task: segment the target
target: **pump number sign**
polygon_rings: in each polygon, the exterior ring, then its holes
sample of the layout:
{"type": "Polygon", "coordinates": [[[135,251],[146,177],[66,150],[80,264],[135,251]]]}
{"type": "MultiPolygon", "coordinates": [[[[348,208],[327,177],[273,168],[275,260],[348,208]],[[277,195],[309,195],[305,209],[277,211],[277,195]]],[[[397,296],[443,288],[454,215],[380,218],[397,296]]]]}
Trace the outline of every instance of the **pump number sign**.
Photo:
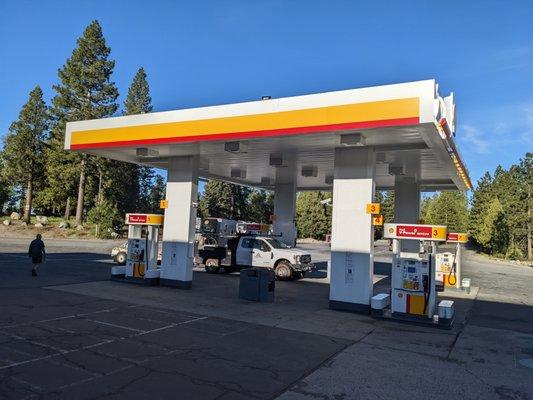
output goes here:
{"type": "Polygon", "coordinates": [[[369,214],[379,214],[380,212],[380,203],[369,203],[367,204],[366,205],[366,213],[369,214]]]}
{"type": "Polygon", "coordinates": [[[384,219],[383,215],[376,215],[372,217],[372,225],[376,226],[380,226],[383,225],[384,221],[384,219]]]}
{"type": "Polygon", "coordinates": [[[421,240],[442,241],[446,241],[447,231],[446,226],[434,225],[404,224],[384,224],[384,237],[391,239],[406,239],[421,240]]]}

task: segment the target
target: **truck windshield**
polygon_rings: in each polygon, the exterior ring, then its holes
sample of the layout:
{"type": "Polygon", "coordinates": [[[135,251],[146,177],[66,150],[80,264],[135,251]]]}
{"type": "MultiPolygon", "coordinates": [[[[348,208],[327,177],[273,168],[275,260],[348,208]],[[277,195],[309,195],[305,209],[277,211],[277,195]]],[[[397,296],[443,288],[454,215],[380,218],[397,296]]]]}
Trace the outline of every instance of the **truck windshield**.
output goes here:
{"type": "Polygon", "coordinates": [[[290,248],[290,247],[274,238],[267,238],[269,239],[264,239],[274,248],[279,249],[283,249],[290,248]]]}

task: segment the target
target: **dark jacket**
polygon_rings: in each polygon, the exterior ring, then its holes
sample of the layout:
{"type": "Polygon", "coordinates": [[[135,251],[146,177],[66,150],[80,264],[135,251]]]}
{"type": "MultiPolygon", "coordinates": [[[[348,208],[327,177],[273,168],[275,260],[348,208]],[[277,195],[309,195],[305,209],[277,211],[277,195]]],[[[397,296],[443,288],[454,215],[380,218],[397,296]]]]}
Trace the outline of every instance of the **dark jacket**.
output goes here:
{"type": "Polygon", "coordinates": [[[28,252],[30,257],[40,257],[44,255],[45,253],[45,246],[43,241],[39,239],[34,239],[31,243],[29,247],[29,252],[28,252]]]}

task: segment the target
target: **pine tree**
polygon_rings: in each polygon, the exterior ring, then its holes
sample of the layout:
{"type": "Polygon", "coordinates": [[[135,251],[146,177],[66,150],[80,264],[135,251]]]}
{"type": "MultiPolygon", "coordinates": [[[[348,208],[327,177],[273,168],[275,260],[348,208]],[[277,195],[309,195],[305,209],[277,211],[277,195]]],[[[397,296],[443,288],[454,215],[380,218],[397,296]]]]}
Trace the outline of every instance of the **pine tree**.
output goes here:
{"type": "MultiPolygon", "coordinates": [[[[127,97],[124,103],[124,115],[131,115],[148,113],[152,111],[152,107],[147,76],[142,66],[138,70],[129,88],[127,97]]],[[[153,168],[129,164],[122,165],[130,175],[130,179],[135,185],[133,192],[135,196],[135,209],[141,212],[151,208],[149,196],[152,185],[152,181],[154,177],[154,172],[153,168]]]]}
{"type": "Polygon", "coordinates": [[[233,220],[249,220],[248,209],[248,198],[252,190],[251,188],[244,186],[228,183],[230,190],[231,195],[230,200],[230,213],[229,218],[233,220]]]}
{"type": "Polygon", "coordinates": [[[381,214],[383,215],[385,224],[386,223],[393,223],[394,221],[394,191],[386,191],[382,201],[381,208],[381,214]]]}
{"type": "Polygon", "coordinates": [[[493,198],[492,187],[492,177],[489,172],[486,172],[482,178],[477,182],[477,186],[473,191],[469,216],[469,232],[472,238],[477,244],[481,245],[480,236],[483,225],[483,219],[490,202],[493,198]]]}
{"type": "Polygon", "coordinates": [[[529,257],[528,236],[531,241],[531,189],[532,185],[531,158],[531,154],[526,154],[525,158],[521,160],[519,164],[513,165],[507,170],[499,169],[495,172],[495,176],[492,189],[502,204],[504,218],[500,225],[500,229],[507,229],[505,233],[508,238],[508,245],[504,255],[509,258],[519,259],[529,257]]]}
{"type": "Polygon", "coordinates": [[[236,220],[249,220],[248,209],[248,198],[251,192],[250,188],[221,181],[211,180],[205,184],[203,195],[200,198],[199,207],[200,214],[205,217],[211,217],[226,218],[236,220]]]}
{"type": "Polygon", "coordinates": [[[423,197],[420,204],[420,220],[422,224],[428,223],[427,222],[427,215],[431,204],[435,197],[436,196],[426,196],[428,197],[423,197]]]}
{"type": "Polygon", "coordinates": [[[525,252],[528,260],[533,260],[533,153],[527,153],[520,163],[518,169],[518,173],[520,177],[520,180],[523,193],[522,198],[523,201],[524,217],[523,225],[525,230],[525,252]]]}
{"type": "Polygon", "coordinates": [[[228,183],[221,181],[213,180],[209,180],[205,185],[203,193],[199,201],[199,208],[203,217],[209,217],[230,218],[232,205],[231,198],[232,194],[228,183]]]}
{"type": "Polygon", "coordinates": [[[299,193],[296,202],[296,225],[298,233],[298,237],[321,239],[328,233],[331,232],[331,207],[326,204],[322,204],[321,201],[331,197],[331,194],[326,192],[308,191],[299,193]]]}
{"type": "Polygon", "coordinates": [[[127,97],[124,103],[124,114],[128,115],[148,113],[152,111],[151,99],[149,91],[149,85],[147,81],[147,75],[142,67],[138,69],[138,70],[129,89],[127,97]]]}
{"type": "MultiPolygon", "coordinates": [[[[102,179],[99,188],[99,193],[98,198],[100,202],[105,200],[116,207],[120,213],[132,212],[136,211],[145,212],[149,209],[152,209],[149,198],[154,172],[152,168],[146,167],[131,163],[99,158],[96,163],[98,171],[102,173],[102,179]]],[[[127,97],[124,103],[123,115],[132,115],[146,113],[152,111],[151,100],[149,93],[149,88],[144,69],[140,68],[137,72],[130,86],[127,97]]]]}
{"type": "Polygon", "coordinates": [[[160,174],[156,175],[154,180],[154,184],[151,188],[148,198],[148,208],[147,212],[154,213],[158,213],[161,211],[160,206],[160,201],[165,198],[166,186],[164,178],[160,174]]]}
{"type": "Polygon", "coordinates": [[[2,152],[0,152],[0,215],[3,213],[5,205],[7,202],[10,196],[10,190],[11,188],[7,181],[4,178],[4,168],[2,152]]]}
{"type": "Polygon", "coordinates": [[[95,162],[97,158],[84,154],[72,153],[64,153],[63,148],[66,121],[71,121],[103,118],[113,115],[117,109],[116,99],[119,95],[114,83],[110,79],[115,64],[114,60],[109,60],[110,49],[106,44],[99,21],[93,21],[85,30],[82,35],[77,41],[77,46],[70,57],[58,72],[60,83],[53,88],[57,93],[52,102],[52,111],[55,123],[52,129],[51,149],[48,153],[47,177],[49,177],[48,184],[50,193],[47,197],[52,201],[56,202],[61,192],[66,199],[73,191],[73,187],[77,186],[76,219],[76,225],[82,225],[84,207],[86,198],[86,184],[92,191],[94,196],[89,196],[94,202],[99,180],[99,174],[95,162]]]}
{"type": "MultiPolygon", "coordinates": [[[[138,169],[139,194],[137,203],[137,207],[138,212],[145,212],[152,209],[150,202],[150,194],[152,189],[155,184],[155,180],[154,179],[156,176],[154,169],[147,167],[139,166],[138,169]]],[[[158,204],[158,210],[160,211],[158,204]]]]}
{"type": "Polygon", "coordinates": [[[478,237],[479,243],[488,251],[492,254],[497,253],[504,253],[507,242],[507,238],[503,224],[503,207],[498,198],[494,198],[489,204],[484,215],[478,237]]]}
{"type": "Polygon", "coordinates": [[[479,182],[473,194],[472,205],[470,212],[470,232],[473,238],[483,251],[504,256],[508,258],[522,259],[526,257],[531,259],[532,222],[531,215],[532,200],[531,193],[533,182],[531,154],[527,153],[518,165],[512,165],[507,171],[499,165],[492,176],[487,172],[479,182]]]}
{"type": "Polygon", "coordinates": [[[248,197],[247,202],[247,214],[246,219],[250,221],[261,223],[271,223],[270,218],[273,213],[273,195],[263,190],[252,190],[248,197]]]}
{"type": "Polygon", "coordinates": [[[449,231],[454,232],[464,232],[467,230],[468,222],[468,217],[467,200],[465,194],[455,191],[449,191],[445,192],[442,192],[427,200],[424,207],[425,209],[422,215],[425,223],[429,224],[446,225],[449,231]]]}
{"type": "Polygon", "coordinates": [[[5,178],[5,167],[3,157],[3,152],[4,151],[0,150],[0,214],[1,216],[6,208],[7,210],[7,204],[12,198],[12,193],[13,185],[9,183],[5,178]]]}
{"type": "Polygon", "coordinates": [[[22,107],[17,121],[12,123],[4,143],[3,158],[5,165],[3,169],[4,179],[23,188],[25,192],[24,198],[25,202],[23,220],[29,224],[33,199],[35,182],[42,180],[44,165],[44,143],[46,139],[48,127],[48,113],[41,88],[37,85],[30,93],[27,103],[22,107]]]}

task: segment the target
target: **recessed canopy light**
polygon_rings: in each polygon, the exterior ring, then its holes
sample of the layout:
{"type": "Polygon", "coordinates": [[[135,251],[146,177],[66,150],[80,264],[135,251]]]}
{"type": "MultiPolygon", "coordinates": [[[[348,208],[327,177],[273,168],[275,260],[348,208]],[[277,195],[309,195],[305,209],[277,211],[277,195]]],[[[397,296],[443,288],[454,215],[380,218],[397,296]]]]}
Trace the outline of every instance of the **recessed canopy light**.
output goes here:
{"type": "Polygon", "coordinates": [[[304,177],[315,177],[318,175],[318,171],[316,166],[303,166],[301,171],[301,175],[304,177]]]}
{"type": "Polygon", "coordinates": [[[355,133],[351,134],[345,134],[340,136],[340,141],[341,145],[349,147],[352,146],[365,146],[366,144],[366,139],[362,134],[358,133],[355,133]]]}
{"type": "Polygon", "coordinates": [[[261,177],[261,185],[268,186],[272,185],[273,183],[273,182],[272,178],[268,177],[261,177]]]}
{"type": "Polygon", "coordinates": [[[389,175],[404,175],[405,173],[403,166],[397,166],[389,165],[389,175]]]}
{"type": "Polygon", "coordinates": [[[245,170],[238,168],[232,168],[231,171],[231,177],[234,178],[245,179],[246,177],[246,170],[245,170]]]}
{"type": "Polygon", "coordinates": [[[224,146],[224,150],[228,152],[237,153],[246,153],[248,149],[248,144],[247,142],[239,141],[232,141],[230,142],[225,142],[224,146]]]}
{"type": "Polygon", "coordinates": [[[139,157],[154,157],[159,155],[159,153],[156,149],[146,148],[137,148],[136,151],[136,155],[139,157]]]}
{"type": "Polygon", "coordinates": [[[281,154],[272,154],[270,155],[269,164],[271,166],[282,166],[283,164],[283,158],[281,154]]]}

